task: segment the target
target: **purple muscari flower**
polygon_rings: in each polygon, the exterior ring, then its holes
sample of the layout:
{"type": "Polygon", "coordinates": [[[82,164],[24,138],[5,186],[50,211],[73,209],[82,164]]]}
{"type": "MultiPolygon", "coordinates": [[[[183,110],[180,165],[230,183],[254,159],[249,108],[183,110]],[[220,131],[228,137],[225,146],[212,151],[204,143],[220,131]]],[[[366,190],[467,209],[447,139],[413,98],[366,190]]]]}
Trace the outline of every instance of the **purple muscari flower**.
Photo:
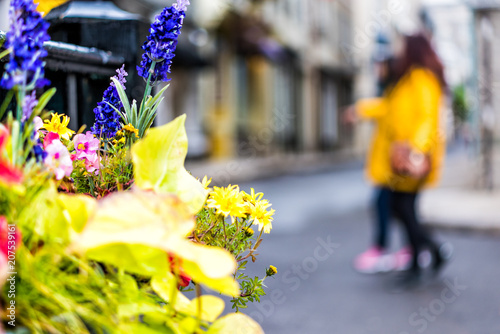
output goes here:
{"type": "Polygon", "coordinates": [[[142,57],[141,65],[137,67],[139,75],[147,79],[150,74],[150,69],[153,61],[156,62],[154,70],[151,76],[151,82],[154,83],[158,81],[171,81],[166,75],[171,72],[170,68],[176,47],[179,34],[182,27],[186,6],[190,4],[188,0],[180,0],[172,6],[164,8],[162,12],[155,19],[150,28],[150,34],[142,47],[145,52],[142,57]]]}
{"type": "MultiPolygon", "coordinates": [[[[94,109],[95,117],[95,121],[94,125],[91,129],[93,134],[95,134],[97,137],[110,138],[114,137],[117,131],[121,128],[119,120],[120,120],[120,116],[110,105],[110,104],[120,111],[123,106],[113,82],[106,90],[103,95],[103,98],[94,109]]],[[[124,66],[117,70],[117,76],[114,76],[122,85],[125,88],[126,79],[125,78],[128,74],[124,71],[124,66]]]]}
{"type": "Polygon", "coordinates": [[[47,31],[49,24],[44,21],[40,13],[36,11],[36,6],[32,0],[12,0],[9,8],[10,29],[7,33],[5,46],[12,49],[10,60],[5,67],[5,74],[0,82],[0,86],[6,89],[10,89],[17,85],[27,85],[34,84],[38,89],[50,83],[44,76],[44,65],[42,59],[47,53],[42,44],[50,39],[47,31]]]}
{"type": "Polygon", "coordinates": [[[38,102],[36,95],[36,91],[32,91],[31,95],[26,95],[24,99],[22,110],[23,110],[22,120],[23,122],[27,120],[31,115],[38,102]]]}

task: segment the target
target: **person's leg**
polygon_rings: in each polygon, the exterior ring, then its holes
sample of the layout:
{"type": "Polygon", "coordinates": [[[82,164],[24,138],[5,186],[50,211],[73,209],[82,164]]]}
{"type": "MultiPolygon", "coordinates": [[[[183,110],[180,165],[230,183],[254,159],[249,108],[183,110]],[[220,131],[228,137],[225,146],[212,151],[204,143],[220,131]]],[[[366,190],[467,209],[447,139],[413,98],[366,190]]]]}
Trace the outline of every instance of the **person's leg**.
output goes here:
{"type": "Polygon", "coordinates": [[[442,266],[445,260],[440,252],[440,246],[434,240],[429,233],[420,223],[416,213],[416,201],[418,193],[412,193],[394,192],[392,197],[393,209],[396,215],[402,222],[405,228],[407,236],[413,250],[413,255],[410,270],[417,274],[420,270],[418,262],[418,258],[420,253],[424,247],[428,248],[431,252],[433,257],[433,269],[437,272],[442,266]]]}
{"type": "Polygon", "coordinates": [[[387,249],[387,243],[391,208],[390,203],[391,193],[390,189],[383,187],[377,189],[375,201],[375,242],[374,244],[381,249],[387,249]]]}
{"type": "Polygon", "coordinates": [[[373,215],[373,232],[374,230],[373,244],[365,251],[357,256],[354,260],[354,268],[358,271],[364,273],[375,273],[383,271],[387,271],[391,269],[387,263],[383,263],[382,260],[385,254],[385,249],[387,245],[387,228],[390,212],[389,202],[390,192],[387,188],[376,188],[374,192],[374,196],[372,204],[374,214],[373,215]]]}
{"type": "Polygon", "coordinates": [[[395,215],[402,223],[405,229],[407,237],[413,252],[410,270],[418,272],[419,268],[418,263],[418,256],[422,247],[422,240],[421,233],[416,215],[415,207],[416,197],[416,193],[395,192],[392,192],[392,208],[395,215]]]}

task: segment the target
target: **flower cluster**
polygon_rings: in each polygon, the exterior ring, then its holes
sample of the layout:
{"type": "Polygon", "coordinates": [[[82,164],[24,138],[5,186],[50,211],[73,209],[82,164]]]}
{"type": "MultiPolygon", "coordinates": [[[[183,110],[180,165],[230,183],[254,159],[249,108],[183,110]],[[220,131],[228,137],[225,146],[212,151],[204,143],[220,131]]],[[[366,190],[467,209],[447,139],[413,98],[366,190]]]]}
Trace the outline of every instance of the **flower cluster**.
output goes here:
{"type": "MultiPolygon", "coordinates": [[[[113,109],[121,110],[123,106],[116,88],[112,81],[110,85],[103,94],[103,98],[94,109],[95,119],[95,123],[91,130],[97,137],[110,138],[114,137],[116,133],[120,128],[120,115],[113,109]]],[[[121,68],[117,70],[117,74],[114,78],[118,80],[125,90],[126,77],[128,74],[124,69],[124,65],[121,68]]]]}
{"type": "Polygon", "coordinates": [[[227,187],[216,187],[210,192],[206,207],[215,209],[217,214],[222,215],[225,217],[231,216],[232,219],[237,218],[249,218],[253,225],[257,225],[259,231],[264,231],[264,233],[271,233],[273,217],[275,211],[274,209],[270,209],[271,205],[268,200],[262,199],[263,193],[256,193],[252,187],[250,194],[243,191],[240,191],[238,185],[230,185],[227,187]]]}
{"type": "Polygon", "coordinates": [[[268,277],[275,275],[278,271],[273,265],[266,269],[266,275],[261,280],[257,277],[251,277],[245,274],[246,266],[250,259],[254,263],[258,254],[256,252],[263,240],[262,237],[264,233],[271,233],[273,217],[275,212],[268,200],[262,198],[264,193],[258,193],[252,188],[250,192],[241,191],[237,185],[230,185],[226,187],[218,187],[208,188],[210,181],[206,177],[200,181],[203,187],[210,192],[204,208],[197,215],[197,229],[191,238],[207,245],[222,247],[230,252],[236,259],[238,263],[238,268],[234,275],[240,284],[241,292],[239,296],[233,296],[232,303],[232,308],[238,310],[246,307],[248,302],[260,301],[260,297],[265,295],[264,286],[264,280],[268,277]],[[255,235],[253,226],[258,226],[259,234],[255,235]]]}
{"type": "Polygon", "coordinates": [[[9,11],[10,23],[10,28],[7,34],[6,46],[11,49],[12,53],[9,61],[5,68],[6,70],[0,84],[4,89],[10,89],[17,85],[28,86],[32,86],[40,88],[50,83],[44,77],[44,70],[42,58],[46,56],[47,52],[43,47],[43,43],[50,39],[47,31],[49,24],[43,20],[41,14],[36,11],[36,6],[32,0],[12,0],[9,11]]]}
{"type": "Polygon", "coordinates": [[[60,180],[65,177],[69,177],[73,170],[73,163],[69,152],[66,146],[61,142],[58,134],[53,132],[49,132],[45,137],[44,142],[44,149],[47,155],[44,161],[45,166],[54,174],[57,180],[60,180]]]}
{"type": "Polygon", "coordinates": [[[190,4],[188,0],[179,0],[173,6],[164,8],[162,12],[156,17],[150,28],[150,34],[142,47],[145,52],[142,57],[141,65],[137,67],[139,75],[147,79],[151,74],[150,82],[164,81],[166,82],[170,80],[166,75],[171,72],[170,68],[177,44],[178,37],[180,33],[185,15],[186,6],[190,4]]]}

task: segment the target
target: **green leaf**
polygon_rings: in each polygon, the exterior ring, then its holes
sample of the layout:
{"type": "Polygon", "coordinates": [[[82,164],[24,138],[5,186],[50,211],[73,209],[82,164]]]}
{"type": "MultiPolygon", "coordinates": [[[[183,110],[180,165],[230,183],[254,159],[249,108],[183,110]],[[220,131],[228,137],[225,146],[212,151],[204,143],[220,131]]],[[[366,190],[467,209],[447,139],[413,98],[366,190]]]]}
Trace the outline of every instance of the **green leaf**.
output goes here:
{"type": "Polygon", "coordinates": [[[224,334],[228,333],[243,334],[264,334],[264,332],[258,323],[254,320],[246,315],[242,313],[232,313],[221,318],[214,322],[205,334],[224,334]]]}
{"type": "Polygon", "coordinates": [[[114,106],[108,102],[106,100],[105,103],[114,109],[116,113],[117,112],[120,115],[125,124],[127,124],[129,123],[127,115],[122,112],[114,106]]]}
{"type": "MultiPolygon", "coordinates": [[[[10,53],[11,53],[12,50],[11,49],[8,49],[4,50],[4,51],[0,53],[0,59],[1,59],[6,56],[10,53]]],[[[1,44],[0,46],[1,48],[1,44]]]]}
{"type": "Polygon", "coordinates": [[[187,137],[184,125],[186,116],[182,115],[169,123],[163,126],[151,129],[145,137],[132,146],[132,158],[134,165],[135,183],[139,188],[147,190],[153,190],[159,193],[173,193],[180,197],[183,202],[187,204],[192,214],[196,214],[202,207],[206,201],[207,192],[198,180],[188,173],[184,167],[184,163],[187,153],[187,137]]]}
{"type": "Polygon", "coordinates": [[[131,119],[131,110],[130,103],[124,89],[122,85],[116,78],[113,77],[111,78],[115,85],[115,87],[119,95],[119,96],[124,108],[128,119],[131,119]]]}
{"type": "Polygon", "coordinates": [[[151,107],[155,105],[160,104],[161,102],[160,97],[161,99],[163,94],[170,85],[171,84],[168,84],[160,90],[152,99],[148,101],[148,105],[151,107]]]}
{"type": "Polygon", "coordinates": [[[13,90],[9,90],[5,98],[0,107],[0,119],[2,119],[8,106],[10,103],[14,95],[14,91],[13,90]]]}
{"type": "Polygon", "coordinates": [[[132,125],[136,128],[138,127],[137,120],[137,104],[135,98],[132,103],[131,114],[131,119],[130,121],[132,125]]]}
{"type": "Polygon", "coordinates": [[[144,125],[141,125],[142,130],[141,128],[140,136],[143,137],[146,132],[151,126],[153,122],[156,117],[156,113],[155,111],[151,111],[148,116],[144,121],[144,125]]]}
{"type": "Polygon", "coordinates": [[[42,94],[42,96],[40,97],[36,106],[34,109],[33,114],[38,115],[42,112],[47,105],[50,100],[54,95],[57,91],[56,88],[51,88],[42,94]]]}

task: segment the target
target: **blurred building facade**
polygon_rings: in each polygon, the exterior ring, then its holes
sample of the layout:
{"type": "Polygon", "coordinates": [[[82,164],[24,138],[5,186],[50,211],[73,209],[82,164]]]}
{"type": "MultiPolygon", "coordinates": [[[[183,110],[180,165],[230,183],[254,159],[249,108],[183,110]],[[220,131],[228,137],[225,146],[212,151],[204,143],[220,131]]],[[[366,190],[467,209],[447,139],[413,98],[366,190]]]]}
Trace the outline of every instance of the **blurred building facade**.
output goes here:
{"type": "Polygon", "coordinates": [[[500,63],[498,56],[500,41],[500,5],[499,1],[481,0],[470,0],[469,4],[473,10],[474,16],[473,28],[475,45],[474,52],[474,65],[475,73],[473,85],[474,106],[476,131],[478,135],[478,153],[480,157],[480,165],[478,179],[480,188],[493,189],[495,177],[499,170],[494,165],[495,144],[500,138],[500,124],[499,120],[500,98],[497,92],[500,87],[500,63]]]}
{"type": "Polygon", "coordinates": [[[334,150],[349,146],[351,132],[340,124],[340,108],[351,102],[355,71],[353,65],[342,51],[339,45],[350,43],[352,36],[352,10],[350,1],[334,1],[320,0],[242,1],[212,5],[218,12],[210,11],[205,0],[192,0],[183,33],[181,38],[197,45],[198,52],[210,65],[202,67],[177,67],[174,59],[172,82],[167,101],[159,116],[159,123],[165,122],[180,113],[188,113],[187,126],[191,155],[224,158],[265,156],[287,152],[334,150]]]}
{"type": "MultiPolygon", "coordinates": [[[[342,45],[352,45],[353,11],[352,2],[347,0],[290,0],[268,1],[244,0],[233,1],[223,0],[191,0],[173,67],[171,84],[157,118],[157,124],[164,124],[179,114],[186,113],[190,157],[223,158],[265,156],[287,152],[335,150],[348,146],[351,140],[351,131],[340,124],[340,108],[352,102],[355,68],[349,54],[342,50],[342,45]]],[[[113,0],[115,4],[122,9],[150,20],[164,7],[174,1],[146,0],[113,0]]],[[[2,30],[7,30],[8,0],[0,0],[2,30]]],[[[83,112],[87,117],[78,116],[79,121],[88,120],[92,112],[89,106],[83,112]]],[[[134,65],[130,61],[128,72],[135,72],[134,65]]]]}

